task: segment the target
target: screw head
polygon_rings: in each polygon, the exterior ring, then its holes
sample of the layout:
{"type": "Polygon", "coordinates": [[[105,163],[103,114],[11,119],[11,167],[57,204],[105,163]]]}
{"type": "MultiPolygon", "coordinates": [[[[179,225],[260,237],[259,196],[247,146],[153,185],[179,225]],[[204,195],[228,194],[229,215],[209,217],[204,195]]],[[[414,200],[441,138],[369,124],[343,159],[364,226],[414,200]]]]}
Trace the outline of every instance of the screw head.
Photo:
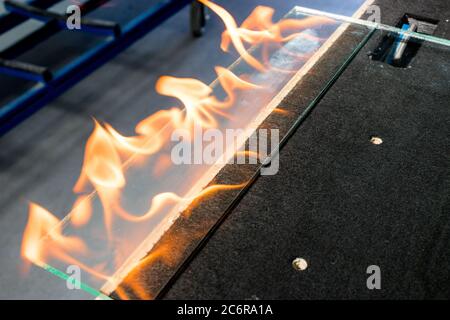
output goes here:
{"type": "Polygon", "coordinates": [[[296,258],[292,261],[292,265],[295,270],[299,271],[303,271],[307,269],[308,265],[307,261],[305,259],[301,258],[296,258]]]}
{"type": "Polygon", "coordinates": [[[384,142],[383,141],[380,137],[374,136],[372,136],[370,140],[371,143],[375,145],[380,145],[384,142]]]}

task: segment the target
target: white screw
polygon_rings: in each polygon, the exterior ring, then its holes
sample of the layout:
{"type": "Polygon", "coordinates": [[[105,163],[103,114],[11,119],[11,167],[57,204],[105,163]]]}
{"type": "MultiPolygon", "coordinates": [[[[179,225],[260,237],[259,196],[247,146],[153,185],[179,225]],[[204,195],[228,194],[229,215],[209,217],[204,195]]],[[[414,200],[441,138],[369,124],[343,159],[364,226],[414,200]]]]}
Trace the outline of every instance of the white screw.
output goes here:
{"type": "Polygon", "coordinates": [[[373,136],[372,138],[371,136],[370,142],[375,145],[380,145],[384,142],[383,141],[380,137],[373,136]]]}
{"type": "Polygon", "coordinates": [[[292,265],[295,270],[299,271],[303,271],[307,269],[308,265],[307,261],[305,259],[301,258],[297,258],[293,260],[292,265]]]}

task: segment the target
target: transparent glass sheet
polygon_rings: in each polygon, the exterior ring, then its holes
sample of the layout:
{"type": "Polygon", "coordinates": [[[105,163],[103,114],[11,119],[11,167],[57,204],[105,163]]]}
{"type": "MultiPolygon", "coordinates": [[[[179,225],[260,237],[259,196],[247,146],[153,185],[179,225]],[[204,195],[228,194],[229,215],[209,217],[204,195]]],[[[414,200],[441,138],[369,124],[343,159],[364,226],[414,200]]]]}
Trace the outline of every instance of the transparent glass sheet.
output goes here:
{"type": "MultiPolygon", "coordinates": [[[[181,214],[213,179],[225,165],[221,163],[188,165],[160,164],[170,157],[170,153],[176,143],[168,140],[158,152],[148,157],[130,157],[125,165],[126,182],[121,199],[121,207],[137,219],[125,219],[113,212],[107,217],[97,192],[92,192],[89,196],[93,210],[89,222],[81,226],[73,221],[73,213],[69,213],[55,231],[61,231],[61,235],[50,234],[42,239],[40,245],[46,253],[40,264],[44,269],[66,281],[70,274],[65,273],[70,265],[77,265],[82,269],[81,288],[93,296],[106,299],[152,250],[167,230],[179,219],[181,214]],[[184,200],[166,202],[150,215],[145,215],[155,204],[156,199],[166,192],[174,193],[184,200]],[[80,250],[70,246],[60,246],[59,236],[69,237],[83,243],[84,249],[80,250]]],[[[274,110],[282,99],[294,85],[302,81],[304,76],[319,73],[325,74],[327,79],[334,78],[374,34],[389,32],[394,36],[399,36],[402,31],[391,28],[386,32],[378,25],[368,25],[335,17],[328,17],[295,8],[284,18],[304,22],[305,27],[287,42],[255,46],[248,51],[268,68],[265,72],[260,72],[241,59],[229,68],[234,74],[261,87],[256,89],[238,91],[233,105],[226,109],[226,116],[216,115],[217,128],[225,134],[226,129],[244,129],[244,133],[237,137],[234,144],[227,144],[222,152],[227,160],[234,156],[236,146],[242,147],[250,135],[274,110]]],[[[169,261],[172,268],[159,279],[153,279],[158,283],[151,292],[151,298],[164,286],[180,264],[215,223],[213,218],[202,226],[194,239],[186,238],[194,243],[174,261],[169,261]]],[[[449,56],[445,41],[412,33],[407,33],[409,41],[421,41],[422,50],[430,50],[449,56]]],[[[330,84],[326,80],[316,92],[305,92],[305,96],[312,95],[303,105],[298,105],[299,113],[292,118],[291,125],[308,108],[317,102],[316,97],[330,84]]],[[[439,83],[448,83],[448,74],[443,71],[424,79],[423,86],[439,83]]],[[[227,99],[220,80],[210,84],[214,95],[221,100],[227,99]]],[[[169,136],[174,128],[165,125],[152,139],[158,139],[160,135],[169,136]]],[[[231,200],[220,206],[223,210],[230,204],[231,200]]],[[[421,69],[427,65],[414,66],[421,69]]],[[[196,199],[196,204],[201,203],[201,199],[196,199]]]]}

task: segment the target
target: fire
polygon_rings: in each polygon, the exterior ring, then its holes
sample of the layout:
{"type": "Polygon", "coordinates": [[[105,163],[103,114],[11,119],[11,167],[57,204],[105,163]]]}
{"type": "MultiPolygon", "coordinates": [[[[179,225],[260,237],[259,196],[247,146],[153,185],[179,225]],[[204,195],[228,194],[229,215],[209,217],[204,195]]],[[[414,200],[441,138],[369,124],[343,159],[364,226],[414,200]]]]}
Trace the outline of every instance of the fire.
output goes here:
{"type": "MultiPolygon", "coordinates": [[[[212,88],[197,79],[185,79],[165,76],[160,78],[156,85],[156,90],[159,94],[177,98],[185,106],[186,114],[184,118],[181,110],[176,108],[160,111],[143,120],[136,126],[135,130],[138,135],[133,137],[124,137],[108,124],[102,125],[95,120],[95,128],[86,145],[85,157],[80,177],[74,188],[74,192],[78,193],[85,192],[89,181],[97,193],[103,206],[105,227],[109,238],[113,237],[112,231],[113,217],[117,215],[126,220],[133,222],[147,220],[166,205],[192,200],[181,198],[170,192],[157,195],[152,199],[149,211],[139,216],[128,213],[121,205],[121,192],[126,183],[125,178],[123,156],[138,155],[150,156],[158,152],[168,140],[170,130],[166,135],[163,131],[167,126],[175,128],[192,128],[194,124],[209,128],[218,126],[215,114],[227,116],[222,110],[230,107],[234,104],[236,97],[236,90],[256,89],[259,87],[241,79],[225,68],[217,67],[216,70],[219,81],[228,97],[223,101],[218,100],[213,94],[212,88]]],[[[81,198],[82,203],[74,208],[72,224],[86,224],[90,213],[88,200],[81,198]]]]}
{"type": "Polygon", "coordinates": [[[223,8],[218,5],[207,0],[197,0],[200,2],[209,7],[213,11],[222,19],[224,23],[230,38],[232,42],[236,49],[244,60],[259,71],[265,71],[266,68],[255,58],[248,52],[243,43],[241,37],[240,31],[235,20],[231,14],[223,8]]]}
{"type": "Polygon", "coordinates": [[[82,240],[72,237],[63,236],[59,219],[58,219],[48,211],[35,203],[30,203],[29,208],[29,217],[27,225],[25,229],[22,244],[22,248],[21,253],[23,257],[37,265],[42,265],[46,259],[46,253],[53,253],[58,255],[64,257],[63,250],[73,250],[79,252],[84,252],[86,247],[82,240]],[[41,240],[46,235],[50,240],[51,247],[43,248],[41,240]]]}
{"type": "Polygon", "coordinates": [[[186,118],[184,124],[178,123],[178,127],[184,127],[191,128],[194,123],[205,128],[214,128],[218,125],[214,115],[215,114],[227,117],[223,110],[230,107],[235,103],[236,95],[235,90],[241,90],[258,89],[258,86],[245,81],[233,74],[230,70],[220,67],[216,67],[216,72],[221,86],[228,96],[225,101],[221,101],[212,95],[213,91],[211,87],[198,80],[188,78],[183,79],[165,76],[160,78],[156,86],[156,90],[159,94],[176,98],[186,107],[186,118]]]}
{"type": "Polygon", "coordinates": [[[236,152],[236,156],[239,157],[246,157],[251,158],[257,160],[263,159],[262,158],[262,157],[258,152],[246,150],[244,151],[240,151],[236,152]]]}
{"type": "MultiPolygon", "coordinates": [[[[124,187],[126,183],[125,177],[122,168],[122,162],[119,153],[115,147],[115,143],[108,131],[95,120],[95,127],[93,132],[87,142],[85,152],[84,162],[79,179],[74,187],[74,192],[79,193],[87,191],[88,185],[88,181],[94,187],[98,194],[104,209],[104,221],[108,236],[112,238],[112,219],[113,213],[110,205],[120,197],[120,189],[124,187]]],[[[79,214],[75,214],[75,224],[79,224],[79,214]]],[[[86,217],[82,217],[81,220],[86,220],[86,217]]]]}
{"type": "Polygon", "coordinates": [[[134,222],[140,222],[148,219],[161,210],[165,206],[169,204],[180,204],[184,203],[188,204],[197,199],[218,191],[225,190],[229,190],[242,188],[245,185],[214,185],[206,188],[197,195],[192,197],[181,197],[175,193],[169,192],[161,193],[155,196],[151,201],[150,207],[148,211],[144,214],[139,216],[132,215],[128,213],[119,206],[115,208],[120,217],[127,221],[134,222]]]}
{"type": "Polygon", "coordinates": [[[124,137],[108,124],[104,125],[106,129],[111,136],[113,144],[122,155],[127,156],[134,154],[150,156],[158,152],[163,146],[168,135],[163,132],[166,127],[171,121],[174,123],[180,123],[182,116],[182,111],[177,108],[171,108],[173,109],[159,111],[140,122],[135,129],[137,136],[131,137],[124,137]]]}
{"type": "MultiPolygon", "coordinates": [[[[222,67],[215,68],[224,98],[220,100],[214,93],[212,88],[199,80],[190,78],[161,77],[156,84],[156,90],[159,94],[177,99],[185,109],[174,107],[156,112],[139,122],[134,129],[135,135],[124,136],[108,124],[94,120],[94,129],[87,141],[80,175],[73,189],[77,197],[67,220],[61,221],[46,209],[34,203],[29,205],[29,220],[24,232],[22,244],[22,256],[29,261],[42,267],[50,259],[58,259],[70,264],[75,264],[99,279],[109,280],[112,276],[106,275],[102,266],[88,266],[73,257],[96,255],[81,238],[63,235],[63,229],[68,223],[79,229],[89,224],[93,216],[93,198],[97,195],[103,210],[102,215],[107,243],[111,249],[115,243],[121,243],[122,247],[115,252],[115,264],[123,263],[122,258],[128,254],[119,251],[130,245],[126,239],[116,239],[113,226],[118,220],[133,223],[139,223],[150,219],[169,206],[186,206],[194,201],[223,190],[240,189],[244,185],[213,185],[192,196],[181,196],[171,191],[160,193],[149,199],[149,207],[144,213],[136,214],[128,212],[122,205],[123,191],[127,184],[127,170],[132,164],[136,165],[134,158],[139,157],[160,159],[155,166],[154,173],[156,178],[160,172],[167,170],[171,164],[166,154],[160,152],[167,146],[173,130],[180,128],[191,130],[197,125],[203,128],[215,128],[219,126],[218,117],[230,118],[226,110],[233,106],[239,98],[239,91],[256,90],[262,88],[222,67]]],[[[277,23],[272,23],[273,9],[261,6],[256,8],[239,28],[233,17],[223,8],[207,0],[199,0],[219,15],[224,22],[227,30],[222,35],[222,49],[227,50],[232,43],[244,60],[259,71],[265,71],[267,66],[251,55],[244,45],[251,45],[286,42],[296,35],[284,35],[288,31],[301,30],[325,21],[319,19],[287,20],[277,23]]],[[[166,252],[161,249],[149,256],[149,260],[160,259],[166,252]]],[[[258,153],[244,153],[245,156],[259,158],[258,153]]],[[[145,296],[145,292],[140,292],[141,296],[145,296]]]]}
{"type": "MultiPolygon", "coordinates": [[[[153,296],[148,293],[148,289],[143,286],[140,282],[139,279],[132,279],[135,281],[131,282],[129,281],[121,285],[125,285],[129,291],[131,291],[135,297],[141,300],[152,300],[153,296]]],[[[131,300],[128,293],[122,288],[118,287],[115,292],[120,299],[123,300],[131,300]]]]}
{"type": "Polygon", "coordinates": [[[280,107],[278,107],[274,109],[273,112],[276,113],[283,115],[287,115],[291,113],[290,112],[280,107]]]}
{"type": "Polygon", "coordinates": [[[312,40],[317,40],[315,37],[299,32],[308,28],[325,24],[335,23],[331,19],[319,17],[309,17],[302,19],[285,19],[277,23],[273,22],[274,9],[266,6],[257,6],[239,28],[232,15],[220,6],[208,0],[197,0],[207,6],[221,18],[226,28],[222,35],[221,48],[223,51],[228,52],[231,43],[242,58],[246,62],[257,70],[262,72],[267,71],[268,67],[251,55],[245,44],[252,46],[259,45],[263,45],[263,55],[265,55],[267,45],[271,43],[285,43],[299,36],[314,38],[312,40]]]}
{"type": "Polygon", "coordinates": [[[146,265],[152,264],[157,261],[161,261],[167,265],[171,265],[173,263],[170,258],[173,248],[166,244],[167,245],[162,245],[157,248],[144,258],[139,263],[127,277],[127,278],[122,281],[121,286],[116,288],[115,292],[121,300],[131,300],[130,293],[135,297],[142,300],[150,300],[153,298],[146,288],[142,285],[141,280],[138,276],[140,269],[146,265]]]}
{"type": "MultiPolygon", "coordinates": [[[[208,187],[195,196],[183,197],[171,192],[160,193],[151,199],[147,212],[139,215],[129,213],[121,205],[122,192],[126,184],[126,165],[134,155],[152,156],[162,149],[167,142],[173,129],[180,128],[193,128],[194,124],[207,128],[218,127],[216,116],[227,116],[224,110],[235,104],[237,90],[259,89],[256,85],[241,79],[225,68],[217,67],[218,80],[227,96],[223,101],[214,96],[211,88],[199,80],[164,77],[159,79],[155,90],[161,94],[177,98],[184,105],[185,109],[173,108],[157,112],[141,121],[135,128],[136,136],[125,137],[108,124],[102,124],[94,119],[94,129],[86,144],[84,158],[80,176],[73,189],[78,196],[70,214],[70,223],[77,228],[85,226],[92,219],[92,197],[97,194],[103,208],[104,225],[107,237],[111,242],[114,238],[113,226],[115,219],[136,223],[148,220],[167,206],[173,205],[188,204],[195,200],[221,190],[228,190],[243,187],[239,185],[216,185],[208,187]]],[[[42,265],[50,257],[78,265],[95,276],[104,279],[109,278],[94,268],[90,268],[72,257],[68,252],[87,254],[88,249],[79,238],[62,236],[62,223],[47,210],[32,203],[29,212],[29,222],[24,233],[22,248],[22,256],[35,264],[42,265]],[[47,241],[41,241],[47,237],[52,240],[49,248],[47,241]]],[[[166,167],[171,164],[164,163],[160,165],[166,167]]]]}
{"type": "Polygon", "coordinates": [[[122,163],[119,154],[116,149],[114,142],[107,130],[102,127],[96,120],[95,123],[95,128],[86,145],[84,163],[80,177],[73,190],[78,193],[84,191],[87,181],[91,182],[91,184],[97,187],[112,188],[122,188],[125,184],[125,178],[121,168],[122,163]]]}
{"type": "Polygon", "coordinates": [[[86,265],[80,261],[72,257],[68,252],[83,254],[87,254],[87,246],[82,240],[76,237],[64,236],[63,233],[61,221],[54,216],[49,211],[34,203],[30,203],[29,208],[29,217],[27,225],[24,232],[21,253],[22,257],[38,266],[44,266],[48,258],[56,258],[71,265],[76,265],[98,278],[105,280],[110,278],[97,270],[86,265]],[[46,240],[44,243],[44,237],[46,240]]]}
{"type": "Polygon", "coordinates": [[[77,198],[77,199],[74,204],[71,213],[71,221],[74,226],[79,227],[86,225],[89,221],[92,215],[92,207],[91,196],[89,195],[82,195],[77,198]]]}

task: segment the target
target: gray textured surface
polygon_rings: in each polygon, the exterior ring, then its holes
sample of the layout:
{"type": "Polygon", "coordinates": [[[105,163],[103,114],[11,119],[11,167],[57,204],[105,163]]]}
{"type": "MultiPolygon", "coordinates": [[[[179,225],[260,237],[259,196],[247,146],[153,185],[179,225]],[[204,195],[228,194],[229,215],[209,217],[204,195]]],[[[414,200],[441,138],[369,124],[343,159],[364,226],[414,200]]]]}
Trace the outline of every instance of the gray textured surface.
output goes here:
{"type": "MultiPolygon", "coordinates": [[[[219,52],[220,33],[224,30],[221,23],[214,15],[209,22],[207,34],[202,39],[193,40],[188,31],[188,10],[184,10],[131,48],[0,139],[0,183],[3,187],[0,196],[0,266],[2,270],[0,277],[0,298],[71,299],[90,297],[86,294],[67,290],[64,282],[38,269],[32,268],[28,277],[19,276],[22,265],[19,255],[22,232],[27,218],[27,200],[36,201],[61,217],[67,212],[73,200],[71,189],[77,178],[82,161],[84,144],[92,129],[91,116],[109,122],[119,130],[129,133],[139,120],[158,109],[169,106],[173,102],[154,93],[153,87],[158,77],[165,74],[188,77],[196,77],[207,83],[214,79],[213,66],[218,65],[229,65],[236,57],[219,52]]],[[[268,4],[277,8],[278,17],[284,14],[297,4],[345,14],[352,11],[354,0],[345,2],[329,0],[315,1],[218,1],[226,6],[241,21],[256,4],[268,4]]],[[[56,42],[41,46],[36,59],[55,62],[69,53],[79,50],[80,43],[72,42],[59,38],[56,42]]],[[[1,76],[0,80],[3,93],[11,94],[18,83],[1,76]]]]}
{"type": "MultiPolygon", "coordinates": [[[[281,171],[277,176],[260,178],[170,291],[165,298],[210,299],[259,299],[432,298],[450,298],[450,257],[448,246],[450,239],[450,178],[449,161],[450,129],[449,50],[426,45],[422,47],[409,69],[397,69],[368,59],[367,52],[373,49],[381,38],[379,34],[370,41],[281,152],[281,171]],[[371,291],[366,288],[366,268],[373,264],[382,267],[382,291],[371,291]],[[310,265],[305,272],[297,272],[290,266],[294,257],[304,257],[310,265]],[[377,147],[369,142],[371,135],[379,135],[385,142],[377,147]]],[[[448,38],[450,9],[447,1],[391,1],[380,1],[383,22],[393,25],[406,12],[419,14],[442,20],[436,34],[448,38]]],[[[282,104],[289,110],[301,105],[305,84],[300,83],[282,104]]]]}

